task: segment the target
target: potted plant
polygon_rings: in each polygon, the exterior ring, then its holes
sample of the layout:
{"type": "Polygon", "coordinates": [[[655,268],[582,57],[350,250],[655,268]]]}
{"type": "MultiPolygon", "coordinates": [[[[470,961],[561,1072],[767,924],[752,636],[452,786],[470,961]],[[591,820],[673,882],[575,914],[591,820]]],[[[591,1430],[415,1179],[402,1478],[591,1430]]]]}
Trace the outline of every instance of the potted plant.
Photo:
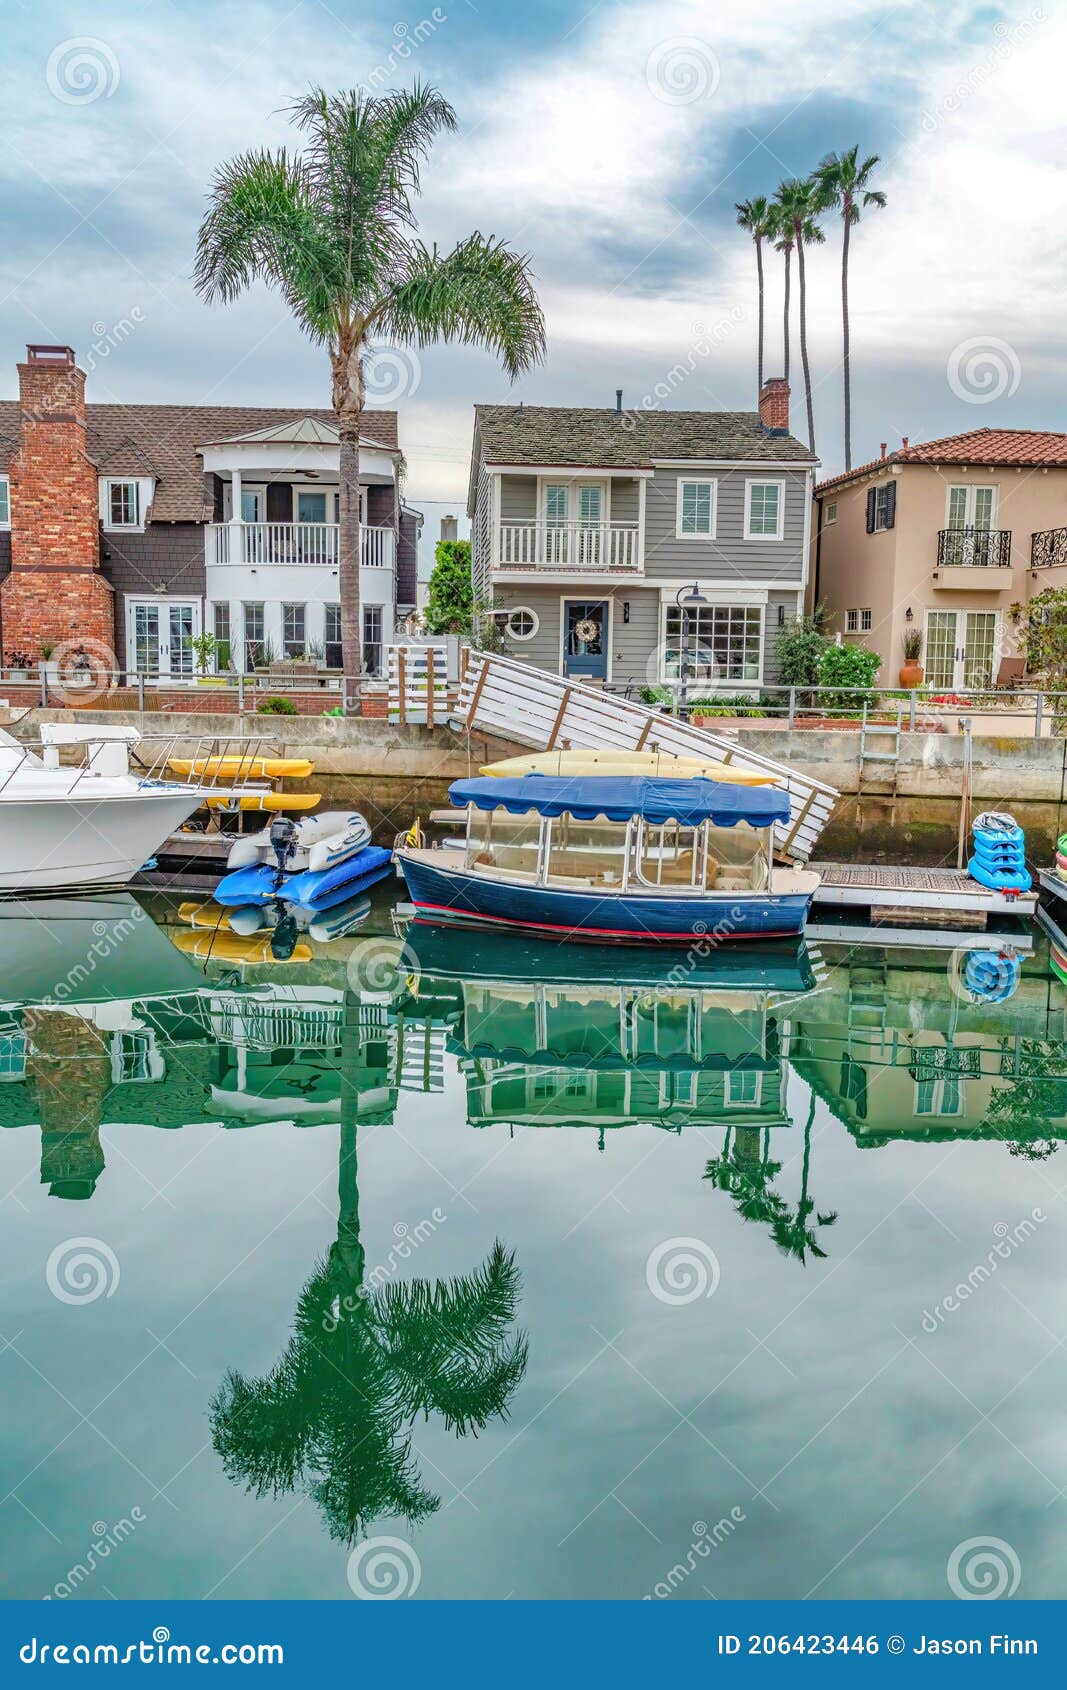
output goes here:
{"type": "Polygon", "coordinates": [[[72,653],[69,665],[63,676],[66,687],[91,687],[94,682],[92,663],[88,654],[83,646],[79,645],[72,653]]]}
{"type": "Polygon", "coordinates": [[[208,673],[217,656],[219,642],[211,632],[205,631],[193,636],[191,643],[198,672],[198,685],[219,686],[225,684],[225,677],[208,673]]]}
{"type": "Polygon", "coordinates": [[[58,664],[52,661],[55,648],[54,642],[46,641],[39,645],[39,655],[45,675],[48,679],[58,678],[59,668],[58,664]]]}
{"type": "Polygon", "coordinates": [[[24,681],[29,679],[29,672],[31,660],[28,654],[18,649],[12,649],[5,654],[7,667],[11,672],[10,677],[12,681],[24,681]]]}
{"type": "Polygon", "coordinates": [[[902,688],[913,690],[923,685],[924,672],[921,662],[923,639],[921,631],[917,628],[905,628],[902,638],[902,643],[905,661],[899,672],[899,683],[902,688]]]}

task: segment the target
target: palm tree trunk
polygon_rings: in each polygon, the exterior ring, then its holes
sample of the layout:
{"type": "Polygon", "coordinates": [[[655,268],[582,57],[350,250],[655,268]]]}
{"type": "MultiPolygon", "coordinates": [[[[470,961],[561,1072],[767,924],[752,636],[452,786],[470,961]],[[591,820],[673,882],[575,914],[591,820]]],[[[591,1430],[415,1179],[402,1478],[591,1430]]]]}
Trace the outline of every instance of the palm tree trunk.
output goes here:
{"type": "Polygon", "coordinates": [[[801,357],[804,381],[809,447],[814,455],[815,449],[812,391],[806,337],[806,285],[803,238],[798,236],[797,243],[799,294],[799,322],[801,357]]]}
{"type": "Polygon", "coordinates": [[[361,349],[357,344],[346,354],[343,349],[333,356],[333,405],[340,437],[339,458],[339,482],[338,583],[339,587],[342,657],[344,674],[343,697],[347,703],[347,682],[360,677],[363,671],[361,614],[359,592],[360,527],[359,482],[360,459],[359,438],[365,392],[364,388],[361,349]]]}
{"type": "Polygon", "coordinates": [[[755,239],[758,283],[758,353],[757,398],[763,387],[764,355],[764,280],[761,238],[757,235],[755,239]]]}
{"type": "Polygon", "coordinates": [[[788,383],[790,368],[790,271],[791,249],[786,246],[785,253],[784,319],[783,326],[784,350],[784,379],[788,383]]]}
{"type": "Polygon", "coordinates": [[[344,997],[340,1074],[340,1130],[338,1191],[339,1201],[337,1239],[330,1252],[331,1264],[344,1280],[347,1292],[356,1293],[362,1284],[365,1268],[365,1254],[360,1231],[358,1175],[358,1140],[360,1049],[360,996],[354,990],[346,989],[344,997]]]}
{"type": "Polygon", "coordinates": [[[850,221],[846,204],[842,252],[841,296],[842,301],[844,405],[844,445],[846,470],[851,469],[851,397],[850,374],[850,340],[848,294],[848,270],[850,231],[850,221]]]}

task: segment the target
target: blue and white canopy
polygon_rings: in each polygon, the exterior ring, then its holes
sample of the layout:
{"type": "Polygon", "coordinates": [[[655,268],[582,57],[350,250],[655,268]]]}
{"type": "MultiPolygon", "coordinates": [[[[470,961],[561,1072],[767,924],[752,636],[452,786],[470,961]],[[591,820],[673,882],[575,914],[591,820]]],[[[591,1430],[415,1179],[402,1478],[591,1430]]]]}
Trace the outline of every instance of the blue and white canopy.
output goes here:
{"type": "Polygon", "coordinates": [[[594,776],[561,777],[533,774],[511,779],[484,777],[457,781],[450,788],[450,799],[456,807],[474,806],[487,811],[502,809],[515,816],[532,812],[554,818],[566,812],[580,820],[605,819],[624,822],[635,816],[657,825],[672,821],[688,827],[710,820],[715,826],[728,827],[742,821],[759,829],[789,820],[790,810],[789,794],[777,788],[736,785],[700,778],[685,779],[594,776]]]}

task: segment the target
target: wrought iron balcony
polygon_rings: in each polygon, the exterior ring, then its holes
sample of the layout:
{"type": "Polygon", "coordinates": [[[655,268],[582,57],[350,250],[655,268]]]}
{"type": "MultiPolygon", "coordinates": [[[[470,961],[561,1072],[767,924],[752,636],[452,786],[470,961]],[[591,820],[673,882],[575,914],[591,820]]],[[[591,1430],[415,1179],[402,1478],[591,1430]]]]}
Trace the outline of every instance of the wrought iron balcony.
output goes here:
{"type": "Polygon", "coordinates": [[[939,532],[937,564],[939,568],[995,568],[1010,569],[1012,531],[962,527],[943,529],[939,532]]]}
{"type": "Polygon", "coordinates": [[[1058,528],[1053,530],[1034,532],[1032,536],[1031,561],[1031,568],[1051,567],[1067,565],[1067,528],[1058,528]]]}

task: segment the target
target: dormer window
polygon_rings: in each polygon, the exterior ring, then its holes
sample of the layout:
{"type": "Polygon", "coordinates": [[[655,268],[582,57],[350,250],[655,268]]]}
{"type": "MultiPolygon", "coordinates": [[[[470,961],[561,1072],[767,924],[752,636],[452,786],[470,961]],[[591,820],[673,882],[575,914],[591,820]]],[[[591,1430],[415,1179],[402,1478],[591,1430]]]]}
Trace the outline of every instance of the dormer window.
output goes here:
{"type": "Polygon", "coordinates": [[[10,529],[10,493],[9,478],[5,475],[0,477],[0,530],[10,529]]]}
{"type": "Polygon", "coordinates": [[[111,530],[127,529],[141,531],[145,524],[145,515],[150,498],[151,482],[136,478],[107,478],[101,484],[101,517],[105,528],[111,530]]]}

